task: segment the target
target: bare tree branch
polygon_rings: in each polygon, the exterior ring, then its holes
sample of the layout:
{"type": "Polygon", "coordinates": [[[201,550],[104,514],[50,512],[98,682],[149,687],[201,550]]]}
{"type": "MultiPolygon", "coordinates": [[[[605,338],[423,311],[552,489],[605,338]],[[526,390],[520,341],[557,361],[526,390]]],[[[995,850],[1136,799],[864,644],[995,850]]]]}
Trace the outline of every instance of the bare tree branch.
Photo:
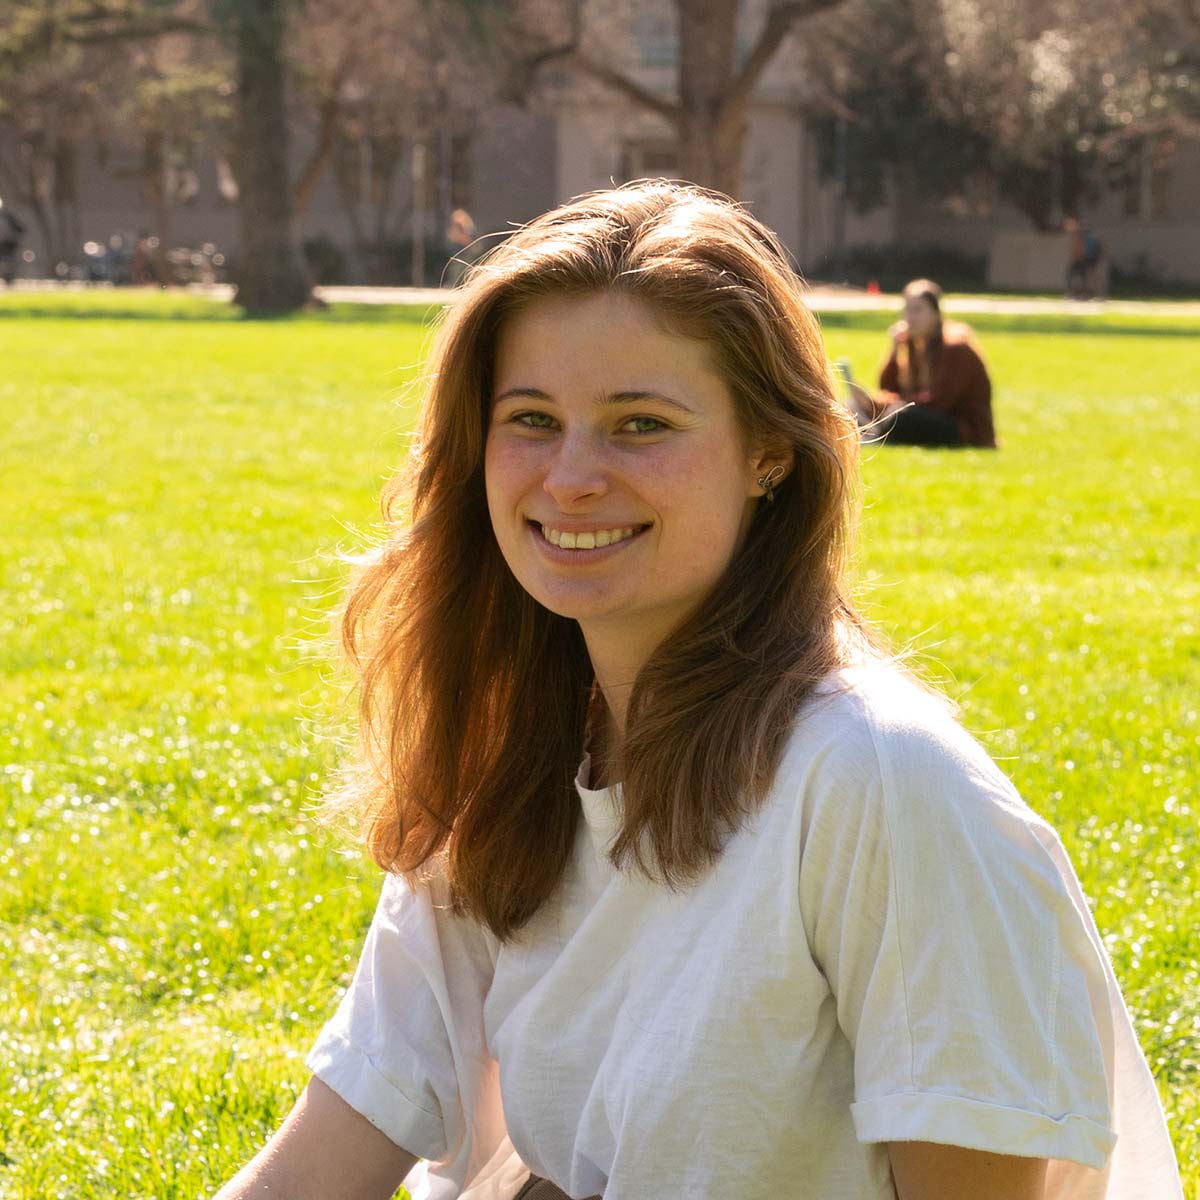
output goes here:
{"type": "Polygon", "coordinates": [[[577,32],[568,42],[546,48],[532,55],[519,56],[510,64],[503,90],[505,97],[515,103],[524,105],[540,69],[552,62],[568,60],[577,51],[579,40],[577,32]]]}
{"type": "Polygon", "coordinates": [[[331,155],[337,123],[342,111],[341,92],[354,62],[354,56],[348,48],[341,58],[329,88],[318,107],[318,134],[313,148],[301,171],[294,190],[293,215],[297,218],[304,212],[320,177],[331,155]]]}
{"type": "Polygon", "coordinates": [[[564,41],[523,57],[511,67],[506,94],[521,101],[531,88],[538,72],[545,66],[556,61],[575,69],[625,97],[638,106],[657,113],[674,122],[679,118],[679,106],[649,89],[631,77],[581,50],[583,38],[583,5],[577,0],[569,6],[571,27],[570,36],[564,41]]]}
{"type": "MultiPolygon", "coordinates": [[[[573,0],[567,7],[570,30],[564,41],[545,45],[534,53],[514,53],[507,67],[501,91],[504,97],[514,103],[524,105],[541,69],[552,62],[566,60],[577,51],[582,41],[583,27],[582,0],[573,0]]],[[[540,35],[518,23],[509,28],[504,40],[513,46],[538,43],[540,35]]]]}
{"type": "Polygon", "coordinates": [[[576,51],[568,56],[568,62],[601,83],[642,107],[659,114],[673,122],[678,121],[680,114],[680,106],[645,87],[630,77],[600,61],[594,59],[580,51],[576,51]]]}
{"type": "Polygon", "coordinates": [[[824,81],[814,80],[810,86],[812,90],[812,111],[825,112],[834,117],[852,124],[860,123],[861,119],[860,115],[830,88],[824,81]]]}
{"type": "Polygon", "coordinates": [[[793,2],[775,4],[770,8],[767,19],[759,36],[725,96],[724,107],[734,108],[748,98],[785,37],[796,23],[840,5],[845,0],[797,0],[793,2]]]}

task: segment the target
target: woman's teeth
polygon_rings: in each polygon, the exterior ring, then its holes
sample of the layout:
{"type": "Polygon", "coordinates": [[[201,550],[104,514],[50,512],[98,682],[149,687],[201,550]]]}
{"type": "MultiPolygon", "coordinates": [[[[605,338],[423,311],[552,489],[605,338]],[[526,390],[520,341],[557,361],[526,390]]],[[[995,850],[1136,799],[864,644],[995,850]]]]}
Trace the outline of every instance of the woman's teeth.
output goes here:
{"type": "Polygon", "coordinates": [[[542,526],[541,531],[546,540],[561,548],[587,550],[609,546],[633,536],[635,531],[634,527],[628,527],[575,533],[542,526]]]}

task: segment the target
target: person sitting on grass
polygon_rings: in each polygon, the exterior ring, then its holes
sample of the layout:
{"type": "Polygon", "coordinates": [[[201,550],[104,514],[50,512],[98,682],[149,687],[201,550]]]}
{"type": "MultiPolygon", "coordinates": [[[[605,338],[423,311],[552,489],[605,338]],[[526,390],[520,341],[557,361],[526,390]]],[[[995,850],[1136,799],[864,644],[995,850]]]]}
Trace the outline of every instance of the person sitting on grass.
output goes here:
{"type": "Polygon", "coordinates": [[[990,378],[969,325],[944,321],[941,313],[942,291],[934,281],[919,278],[904,287],[905,317],[891,327],[892,349],[880,373],[879,390],[874,396],[848,379],[850,407],[866,441],[928,446],[997,448],[992,411],[990,378]]]}
{"type": "Polygon", "coordinates": [[[341,624],[358,677],[362,748],[333,807],[354,812],[386,880],[354,979],[306,1060],[313,1076],[279,1132],[218,1196],[387,1200],[402,1180],[421,1199],[713,1200],[1120,1200],[1182,1196],[1162,1110],[1100,937],[1061,843],[935,696],[891,657],[854,608],[845,582],[859,442],[852,420],[834,394],[818,326],[776,237],[738,205],[702,190],[655,181],[585,196],[531,223],[474,265],[438,336],[412,465],[385,493],[388,539],[359,565],[341,624]]]}

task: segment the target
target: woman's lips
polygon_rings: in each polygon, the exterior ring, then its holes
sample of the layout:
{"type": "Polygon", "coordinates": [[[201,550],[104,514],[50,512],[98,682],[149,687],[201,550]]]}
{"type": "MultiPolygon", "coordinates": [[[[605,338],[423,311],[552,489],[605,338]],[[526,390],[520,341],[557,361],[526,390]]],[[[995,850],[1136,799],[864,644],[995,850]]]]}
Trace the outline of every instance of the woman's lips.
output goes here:
{"type": "Polygon", "coordinates": [[[541,544],[572,557],[592,557],[603,551],[614,549],[636,538],[650,526],[638,523],[598,527],[587,530],[563,530],[548,524],[544,525],[531,519],[529,523],[541,544]]]}

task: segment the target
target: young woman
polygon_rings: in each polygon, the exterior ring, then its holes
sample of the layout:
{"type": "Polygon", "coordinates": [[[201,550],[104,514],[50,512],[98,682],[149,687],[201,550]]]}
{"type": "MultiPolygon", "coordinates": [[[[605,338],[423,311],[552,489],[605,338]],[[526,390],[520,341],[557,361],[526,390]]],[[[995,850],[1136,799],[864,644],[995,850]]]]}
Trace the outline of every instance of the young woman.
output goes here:
{"type": "Polygon", "coordinates": [[[858,385],[850,384],[851,408],[868,441],[948,447],[997,448],[991,401],[991,380],[969,325],[942,320],[942,290],[930,279],[910,281],[904,290],[905,315],[891,328],[892,346],[880,374],[879,390],[874,397],[858,385]]]}
{"type": "Polygon", "coordinates": [[[530,224],[475,269],[440,334],[411,475],[387,492],[392,534],[356,580],[344,617],[345,641],[361,678],[362,760],[342,799],[361,804],[370,851],[389,873],[354,981],[308,1058],[314,1077],[280,1132],[220,1195],[385,1199],[405,1177],[416,1198],[605,1197],[609,1200],[808,1198],[812,1200],[1175,1197],[1180,1191],[1162,1112],[1100,940],[1061,844],[937,701],[876,649],[842,583],[858,449],[855,427],[833,395],[819,332],[776,238],[737,206],[698,190],[655,182],[585,197],[530,224]]]}

